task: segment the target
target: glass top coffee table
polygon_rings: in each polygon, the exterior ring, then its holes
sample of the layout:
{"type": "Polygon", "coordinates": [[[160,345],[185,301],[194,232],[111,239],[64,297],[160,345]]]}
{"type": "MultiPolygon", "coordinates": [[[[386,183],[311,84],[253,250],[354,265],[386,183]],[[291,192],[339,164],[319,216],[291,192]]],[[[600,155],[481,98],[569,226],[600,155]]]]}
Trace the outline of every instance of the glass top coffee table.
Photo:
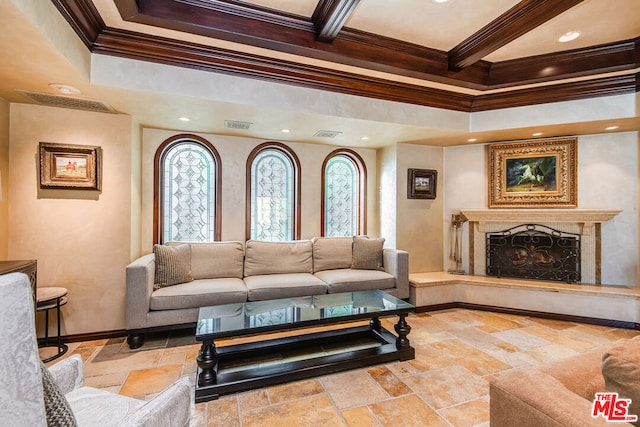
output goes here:
{"type": "Polygon", "coordinates": [[[215,399],[222,395],[377,364],[413,359],[416,355],[407,337],[411,329],[406,320],[407,315],[415,310],[414,306],[382,291],[375,290],[230,304],[200,308],[195,338],[203,343],[197,358],[198,368],[195,397],[197,402],[215,399]],[[296,334],[292,336],[268,337],[264,340],[216,347],[214,340],[285,331],[296,330],[296,334]],[[394,328],[397,336],[382,327],[379,317],[400,316],[394,328]],[[318,332],[304,332],[303,328],[325,326],[318,332]],[[369,320],[368,324],[353,325],[353,321],[369,320]]]}

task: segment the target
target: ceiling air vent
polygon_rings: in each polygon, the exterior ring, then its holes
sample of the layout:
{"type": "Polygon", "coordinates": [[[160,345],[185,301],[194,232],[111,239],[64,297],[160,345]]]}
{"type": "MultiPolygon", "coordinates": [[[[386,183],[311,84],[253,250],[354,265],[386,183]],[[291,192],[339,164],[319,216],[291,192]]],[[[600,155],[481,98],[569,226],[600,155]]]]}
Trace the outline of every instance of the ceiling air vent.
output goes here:
{"type": "Polygon", "coordinates": [[[85,99],[66,96],[61,96],[43,93],[19,91],[38,104],[48,106],[66,108],[77,109],[105,113],[117,113],[117,111],[111,107],[99,101],[85,99]]]}
{"type": "Polygon", "coordinates": [[[322,130],[318,130],[314,135],[315,137],[324,138],[333,138],[341,134],[343,132],[334,131],[322,130]]]}
{"type": "Polygon", "coordinates": [[[252,123],[251,122],[237,121],[229,120],[225,120],[225,125],[227,128],[239,130],[247,130],[251,127],[252,123]]]}

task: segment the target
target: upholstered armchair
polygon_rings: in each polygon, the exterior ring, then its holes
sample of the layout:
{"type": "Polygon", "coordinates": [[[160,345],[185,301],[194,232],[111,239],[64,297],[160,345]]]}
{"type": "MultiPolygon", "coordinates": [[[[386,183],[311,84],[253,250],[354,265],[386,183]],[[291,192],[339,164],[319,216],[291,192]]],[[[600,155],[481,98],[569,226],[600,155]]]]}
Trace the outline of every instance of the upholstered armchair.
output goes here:
{"type": "Polygon", "coordinates": [[[36,337],[33,301],[27,276],[21,272],[0,276],[0,366],[0,419],[14,426],[26,426],[31,427],[51,425],[73,425],[73,418],[79,426],[159,426],[182,427],[189,424],[190,418],[192,389],[187,378],[181,379],[147,402],[84,386],[83,367],[82,359],[75,355],[61,361],[47,369],[40,362],[36,337]],[[71,423],[52,421],[52,417],[61,416],[59,412],[67,412],[62,416],[71,419],[71,423]]]}

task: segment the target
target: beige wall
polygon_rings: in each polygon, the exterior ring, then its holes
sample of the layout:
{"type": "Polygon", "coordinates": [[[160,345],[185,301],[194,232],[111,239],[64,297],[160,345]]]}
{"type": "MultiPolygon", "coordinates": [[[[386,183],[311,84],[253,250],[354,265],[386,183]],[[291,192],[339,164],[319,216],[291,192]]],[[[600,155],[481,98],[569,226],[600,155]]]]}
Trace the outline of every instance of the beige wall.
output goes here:
{"type": "Polygon", "coordinates": [[[442,218],[443,200],[443,148],[399,143],[379,151],[380,183],[380,219],[382,236],[389,240],[389,245],[409,252],[409,272],[419,272],[440,271],[442,267],[443,222],[442,218]],[[437,184],[436,199],[408,199],[407,194],[408,168],[434,169],[439,173],[437,184]]]}
{"type": "MultiPolygon", "coordinates": [[[[245,240],[246,161],[251,151],[266,140],[239,137],[205,134],[196,134],[212,143],[221,157],[222,181],[222,240],[245,240]]],[[[285,142],[299,157],[302,174],[302,211],[301,238],[306,239],[320,235],[321,181],[323,161],[327,155],[338,147],[326,145],[285,142]]],[[[153,238],[153,161],[156,150],[164,141],[179,133],[171,131],[151,129],[143,129],[142,168],[142,253],[152,252],[153,238]]],[[[376,181],[376,151],[371,149],[354,149],[364,160],[367,170],[367,235],[378,236],[376,181]]]]}
{"type": "Polygon", "coordinates": [[[9,156],[11,167],[10,176],[12,197],[9,212],[9,258],[14,259],[38,259],[38,286],[63,286],[69,290],[69,303],[63,307],[62,333],[66,335],[123,329],[124,322],[125,267],[130,262],[132,156],[131,137],[132,126],[130,116],[106,114],[11,103],[11,116],[9,156]],[[38,163],[38,145],[39,141],[102,146],[103,152],[102,192],[74,190],[41,190],[39,186],[38,163]]]}
{"type": "Polygon", "coordinates": [[[8,259],[8,229],[9,195],[9,138],[10,108],[8,103],[0,97],[0,180],[1,184],[0,197],[0,260],[4,260],[8,259]]]}

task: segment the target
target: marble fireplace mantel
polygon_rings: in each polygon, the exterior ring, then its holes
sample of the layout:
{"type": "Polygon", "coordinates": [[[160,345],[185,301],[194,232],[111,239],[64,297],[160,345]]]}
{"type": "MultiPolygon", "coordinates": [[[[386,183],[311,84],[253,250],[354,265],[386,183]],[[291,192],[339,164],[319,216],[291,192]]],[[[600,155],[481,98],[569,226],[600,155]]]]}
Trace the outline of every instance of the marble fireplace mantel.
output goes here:
{"type": "Polygon", "coordinates": [[[621,210],[599,209],[464,209],[460,212],[471,222],[477,224],[477,231],[483,233],[485,230],[485,224],[490,222],[509,223],[542,223],[546,222],[563,223],[571,223],[578,224],[580,228],[580,233],[586,236],[590,235],[594,225],[606,222],[622,212],[621,210]]]}
{"type": "Polygon", "coordinates": [[[581,250],[582,254],[581,276],[584,284],[601,284],[601,271],[602,255],[601,230],[602,224],[612,219],[623,211],[608,209],[579,209],[461,209],[461,213],[469,222],[469,274],[473,275],[477,272],[484,274],[486,267],[486,240],[485,233],[503,230],[508,227],[526,224],[538,224],[550,226],[565,232],[577,233],[582,236],[581,250]]]}

